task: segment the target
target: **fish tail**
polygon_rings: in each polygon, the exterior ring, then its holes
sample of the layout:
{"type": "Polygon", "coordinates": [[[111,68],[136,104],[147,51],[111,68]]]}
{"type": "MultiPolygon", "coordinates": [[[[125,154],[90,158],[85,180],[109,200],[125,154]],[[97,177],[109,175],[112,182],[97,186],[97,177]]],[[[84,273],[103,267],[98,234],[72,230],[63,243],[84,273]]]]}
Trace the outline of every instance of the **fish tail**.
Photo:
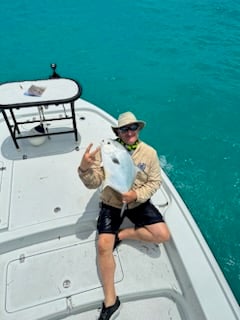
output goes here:
{"type": "Polygon", "coordinates": [[[125,210],[127,206],[127,204],[128,203],[124,202],[121,209],[120,216],[122,218],[125,210]]]}

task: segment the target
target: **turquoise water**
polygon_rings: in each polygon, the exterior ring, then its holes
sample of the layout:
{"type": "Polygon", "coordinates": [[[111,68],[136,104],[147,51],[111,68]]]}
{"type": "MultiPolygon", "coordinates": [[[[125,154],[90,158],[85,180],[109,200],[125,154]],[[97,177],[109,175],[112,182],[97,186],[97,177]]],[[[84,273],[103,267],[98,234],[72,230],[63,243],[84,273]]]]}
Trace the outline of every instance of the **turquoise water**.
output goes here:
{"type": "Polygon", "coordinates": [[[54,62],[58,64],[58,71],[61,75],[79,80],[83,86],[83,97],[108,111],[114,116],[129,109],[136,113],[139,118],[147,121],[147,126],[142,133],[142,139],[150,143],[157,149],[162,161],[162,165],[190,209],[194,218],[206,239],[227,279],[239,303],[240,301],[240,172],[239,168],[240,160],[240,98],[239,94],[240,66],[240,33],[239,28],[240,2],[236,0],[170,0],[166,1],[152,0],[121,0],[91,1],[69,0],[42,1],[18,0],[12,1],[2,0],[0,15],[0,46],[1,58],[0,81],[44,78],[50,75],[50,63],[54,62]]]}

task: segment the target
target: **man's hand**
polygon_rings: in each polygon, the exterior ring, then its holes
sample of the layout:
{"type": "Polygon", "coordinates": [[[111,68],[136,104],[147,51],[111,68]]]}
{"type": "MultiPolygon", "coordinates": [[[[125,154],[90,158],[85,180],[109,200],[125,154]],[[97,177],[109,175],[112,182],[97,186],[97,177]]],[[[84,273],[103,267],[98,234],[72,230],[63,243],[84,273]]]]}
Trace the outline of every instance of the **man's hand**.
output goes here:
{"type": "Polygon", "coordinates": [[[80,170],[84,172],[85,171],[87,171],[94,162],[95,161],[95,157],[99,150],[99,148],[96,149],[92,152],[90,152],[91,149],[93,145],[91,142],[87,148],[82,158],[80,166],[80,170]]]}
{"type": "Polygon", "coordinates": [[[123,193],[122,194],[122,202],[124,203],[128,203],[126,204],[133,202],[137,200],[137,195],[135,191],[134,190],[130,190],[130,191],[123,193]]]}

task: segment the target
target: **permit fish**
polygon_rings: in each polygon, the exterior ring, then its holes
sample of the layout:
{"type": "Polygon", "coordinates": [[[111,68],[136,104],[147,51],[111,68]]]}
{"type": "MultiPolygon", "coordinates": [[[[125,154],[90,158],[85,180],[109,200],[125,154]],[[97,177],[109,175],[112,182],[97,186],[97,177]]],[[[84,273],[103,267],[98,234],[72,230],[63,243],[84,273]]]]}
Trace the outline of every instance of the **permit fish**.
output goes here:
{"type": "MultiPolygon", "coordinates": [[[[116,141],[112,139],[102,139],[100,150],[101,149],[102,162],[105,174],[105,179],[103,185],[103,189],[108,186],[120,193],[128,192],[131,188],[136,177],[137,172],[140,171],[135,165],[130,155],[123,145],[116,141]]],[[[121,216],[125,209],[126,205],[124,203],[121,212],[121,216]]]]}

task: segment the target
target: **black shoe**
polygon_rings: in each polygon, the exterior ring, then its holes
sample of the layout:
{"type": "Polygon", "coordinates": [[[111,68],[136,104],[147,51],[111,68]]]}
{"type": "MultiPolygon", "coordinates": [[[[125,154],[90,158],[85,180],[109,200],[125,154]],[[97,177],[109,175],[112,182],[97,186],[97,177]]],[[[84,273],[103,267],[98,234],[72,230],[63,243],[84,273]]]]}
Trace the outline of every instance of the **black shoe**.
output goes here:
{"type": "Polygon", "coordinates": [[[122,240],[119,239],[118,234],[118,232],[115,236],[115,240],[113,248],[114,251],[118,245],[119,246],[122,240]]]}
{"type": "Polygon", "coordinates": [[[120,304],[121,304],[119,299],[117,296],[115,304],[109,307],[105,307],[104,302],[102,305],[101,313],[99,318],[97,319],[100,320],[111,320],[115,319],[118,315],[120,311],[120,304]]]}

